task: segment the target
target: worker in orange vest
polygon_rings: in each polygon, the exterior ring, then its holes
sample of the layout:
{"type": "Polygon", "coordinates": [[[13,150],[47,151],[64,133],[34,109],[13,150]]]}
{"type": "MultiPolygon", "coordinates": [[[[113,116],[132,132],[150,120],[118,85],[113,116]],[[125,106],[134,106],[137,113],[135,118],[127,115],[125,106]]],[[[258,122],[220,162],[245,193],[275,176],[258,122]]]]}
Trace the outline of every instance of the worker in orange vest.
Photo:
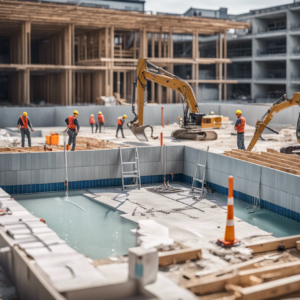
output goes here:
{"type": "Polygon", "coordinates": [[[90,125],[91,125],[92,132],[93,134],[93,130],[95,122],[94,116],[92,113],[89,120],[90,125]]]}
{"type": "Polygon", "coordinates": [[[73,115],[68,117],[65,121],[66,122],[68,126],[67,129],[66,129],[69,136],[68,146],[72,145],[72,147],[71,151],[74,151],[76,146],[76,138],[80,129],[79,123],[77,119],[78,115],[78,111],[74,109],[73,114],[73,115]]]}
{"type": "Polygon", "coordinates": [[[238,149],[243,150],[247,150],[245,149],[244,140],[244,130],[246,122],[246,119],[242,116],[242,112],[241,110],[237,110],[236,113],[237,118],[234,129],[237,131],[237,143],[238,149]]]}
{"type": "Polygon", "coordinates": [[[118,134],[119,130],[121,130],[122,136],[124,139],[125,137],[123,131],[123,123],[124,125],[126,118],[127,120],[127,115],[122,115],[124,116],[120,116],[117,121],[117,127],[116,136],[118,139],[118,134]]]}
{"type": "Polygon", "coordinates": [[[27,136],[28,140],[28,146],[31,147],[31,139],[30,132],[28,127],[30,127],[32,133],[34,130],[27,114],[27,112],[23,112],[22,117],[21,115],[18,121],[18,129],[21,134],[21,143],[22,147],[25,147],[25,135],[27,136]]]}
{"type": "MultiPolygon", "coordinates": [[[[104,116],[100,110],[98,114],[98,119],[99,133],[101,133],[101,127],[104,126],[105,122],[105,120],[104,116]]],[[[96,130],[97,132],[97,129],[96,130]]]]}

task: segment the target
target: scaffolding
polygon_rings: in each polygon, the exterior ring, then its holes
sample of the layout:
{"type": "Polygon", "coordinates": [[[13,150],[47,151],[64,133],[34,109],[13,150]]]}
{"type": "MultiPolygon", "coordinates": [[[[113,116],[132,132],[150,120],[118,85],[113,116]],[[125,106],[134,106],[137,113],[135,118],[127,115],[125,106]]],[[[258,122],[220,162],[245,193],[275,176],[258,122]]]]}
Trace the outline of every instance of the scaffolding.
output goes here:
{"type": "MultiPolygon", "coordinates": [[[[0,48],[0,82],[2,77],[8,92],[0,99],[16,105],[26,105],[43,103],[58,105],[70,105],[78,103],[99,104],[102,96],[110,97],[117,93],[129,102],[132,94],[132,83],[136,76],[135,71],[138,59],[146,56],[149,61],[173,73],[174,67],[187,66],[190,73],[184,79],[191,84],[198,100],[198,84],[217,84],[219,88],[219,100],[226,99],[227,84],[235,84],[237,80],[227,80],[227,64],[232,62],[227,57],[227,30],[232,29],[247,29],[251,24],[225,20],[196,17],[159,15],[62,4],[24,1],[5,1],[0,2],[0,43],[7,46],[0,48]],[[199,48],[199,37],[218,34],[214,57],[202,57],[199,48]],[[203,65],[216,65],[216,77],[211,79],[199,79],[199,66],[203,65]],[[190,41],[188,46],[176,45],[175,49],[184,49],[181,55],[174,54],[174,36],[187,35],[190,41]]],[[[159,86],[150,82],[147,95],[149,103],[177,103],[182,101],[177,93],[159,86]]]]}

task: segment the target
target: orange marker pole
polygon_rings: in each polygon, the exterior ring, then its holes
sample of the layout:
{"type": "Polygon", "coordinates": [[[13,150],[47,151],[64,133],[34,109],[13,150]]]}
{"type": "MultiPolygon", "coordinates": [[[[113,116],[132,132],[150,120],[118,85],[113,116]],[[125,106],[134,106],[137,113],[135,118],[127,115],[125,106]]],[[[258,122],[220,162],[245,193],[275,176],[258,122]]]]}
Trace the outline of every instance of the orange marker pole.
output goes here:
{"type": "Polygon", "coordinates": [[[163,129],[164,127],[164,110],[163,112],[164,108],[162,106],[161,110],[162,124],[163,129]]]}
{"type": "Polygon", "coordinates": [[[228,179],[228,193],[227,214],[227,219],[225,233],[224,239],[219,239],[217,243],[217,244],[221,246],[226,247],[236,246],[240,244],[240,242],[235,238],[234,219],[234,208],[233,187],[233,176],[229,176],[228,179]]]}
{"type": "Polygon", "coordinates": [[[163,146],[163,134],[161,131],[160,136],[160,145],[163,146]]]}

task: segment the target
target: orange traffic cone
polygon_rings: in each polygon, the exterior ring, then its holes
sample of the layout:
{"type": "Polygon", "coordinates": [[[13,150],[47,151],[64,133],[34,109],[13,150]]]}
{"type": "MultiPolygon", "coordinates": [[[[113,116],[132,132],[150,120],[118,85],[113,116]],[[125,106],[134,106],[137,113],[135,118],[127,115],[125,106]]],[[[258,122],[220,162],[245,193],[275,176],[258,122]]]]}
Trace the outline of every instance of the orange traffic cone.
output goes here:
{"type": "Polygon", "coordinates": [[[235,238],[234,221],[234,208],[233,187],[233,176],[229,176],[228,179],[228,201],[227,220],[224,239],[219,239],[217,243],[217,244],[221,246],[226,247],[236,246],[240,244],[239,240],[235,238]]]}

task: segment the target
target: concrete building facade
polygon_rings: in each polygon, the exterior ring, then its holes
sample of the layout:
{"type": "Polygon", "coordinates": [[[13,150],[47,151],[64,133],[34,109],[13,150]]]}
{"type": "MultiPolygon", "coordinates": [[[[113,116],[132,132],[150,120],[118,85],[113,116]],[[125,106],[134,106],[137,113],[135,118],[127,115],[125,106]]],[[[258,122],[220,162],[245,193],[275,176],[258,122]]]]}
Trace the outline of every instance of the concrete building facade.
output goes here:
{"type": "MultiPolygon", "coordinates": [[[[228,51],[227,56],[232,60],[232,64],[228,64],[227,79],[237,79],[239,84],[233,85],[229,84],[227,88],[227,99],[258,102],[272,102],[278,99],[282,94],[286,93],[290,97],[295,92],[300,91],[300,73],[299,69],[300,63],[300,2],[295,2],[290,4],[273,7],[269,7],[264,9],[252,10],[248,13],[237,15],[233,15],[223,14],[223,18],[250,23],[252,24],[252,28],[244,30],[231,30],[227,31],[228,51]]],[[[216,37],[203,37],[199,42],[200,57],[214,57],[216,52],[216,37]]],[[[199,72],[199,78],[215,78],[217,75],[215,69],[209,66],[199,72]]],[[[185,13],[195,15],[205,13],[222,19],[222,16],[213,10],[209,13],[205,10],[192,8],[185,13]]],[[[214,94],[217,88],[210,85],[212,99],[214,99],[214,94]]],[[[204,90],[204,86],[199,88],[204,90]]]]}

